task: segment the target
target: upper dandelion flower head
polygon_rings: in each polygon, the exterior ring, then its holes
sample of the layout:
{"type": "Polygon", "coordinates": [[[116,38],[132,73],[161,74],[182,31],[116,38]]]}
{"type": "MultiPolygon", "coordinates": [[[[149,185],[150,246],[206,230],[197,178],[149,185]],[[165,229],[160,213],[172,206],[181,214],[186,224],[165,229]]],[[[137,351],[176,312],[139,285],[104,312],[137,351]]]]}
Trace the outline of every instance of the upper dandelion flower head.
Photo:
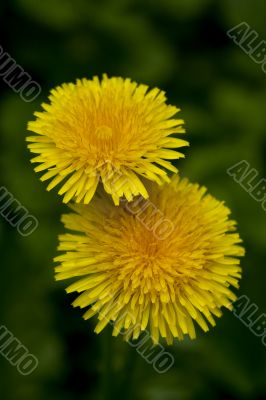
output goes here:
{"type": "Polygon", "coordinates": [[[105,74],[101,82],[96,76],[92,80],[82,79],[74,83],[64,84],[52,90],[49,97],[50,103],[41,105],[44,111],[35,113],[36,120],[29,122],[28,129],[39,135],[27,137],[30,150],[38,155],[32,161],[40,164],[35,168],[35,172],[46,171],[40,180],[52,179],[48,186],[49,190],[61,183],[59,194],[64,195],[63,201],[67,202],[72,199],[76,202],[89,203],[93,196],[100,181],[101,181],[106,192],[111,195],[115,204],[119,204],[119,199],[124,196],[130,202],[136,194],[148,198],[148,193],[140,178],[143,177],[160,184],[168,180],[167,171],[178,172],[169,160],[181,158],[183,154],[173,149],[188,145],[187,141],[169,135],[184,133],[183,120],[174,118],[179,109],[166,103],[165,93],[156,88],[151,90],[145,85],[139,85],[129,79],[123,79],[118,77],[108,78],[105,74]]]}

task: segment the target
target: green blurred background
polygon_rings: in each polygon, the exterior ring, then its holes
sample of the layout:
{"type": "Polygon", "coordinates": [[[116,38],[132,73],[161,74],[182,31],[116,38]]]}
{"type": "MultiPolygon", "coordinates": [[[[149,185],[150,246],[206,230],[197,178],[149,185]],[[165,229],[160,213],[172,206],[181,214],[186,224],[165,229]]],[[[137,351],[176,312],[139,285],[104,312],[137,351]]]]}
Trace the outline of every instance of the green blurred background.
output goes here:
{"type": "Polygon", "coordinates": [[[259,314],[266,312],[265,289],[265,260],[266,214],[258,203],[226,174],[226,169],[244,158],[259,171],[259,178],[266,177],[265,158],[266,141],[265,132],[265,73],[226,34],[227,30],[245,20],[259,34],[261,39],[266,39],[265,15],[266,11],[266,0],[146,0],[64,0],[8,0],[0,4],[0,45],[42,86],[42,94],[32,103],[26,103],[1,80],[0,117],[1,147],[1,182],[39,221],[39,227],[30,237],[22,237],[4,219],[0,218],[1,256],[0,325],[4,324],[39,360],[39,368],[29,376],[22,376],[4,358],[0,357],[0,400],[82,400],[135,399],[139,400],[266,399],[266,347],[230,311],[225,311],[223,318],[217,320],[217,326],[206,334],[199,330],[196,341],[186,340],[168,348],[175,359],[175,364],[167,373],[159,375],[120,337],[113,339],[108,331],[98,336],[93,333],[94,322],[83,321],[81,310],[71,308],[72,297],[64,292],[65,283],[54,283],[52,258],[56,255],[57,235],[64,230],[58,219],[66,207],[61,205],[55,191],[48,193],[33,171],[25,144],[26,124],[52,87],[63,82],[105,73],[127,77],[166,90],[169,102],[181,107],[191,145],[186,151],[188,157],[178,163],[183,175],[208,187],[210,192],[228,204],[239,224],[239,230],[248,253],[243,261],[243,277],[239,293],[247,295],[259,308],[259,314]]]}

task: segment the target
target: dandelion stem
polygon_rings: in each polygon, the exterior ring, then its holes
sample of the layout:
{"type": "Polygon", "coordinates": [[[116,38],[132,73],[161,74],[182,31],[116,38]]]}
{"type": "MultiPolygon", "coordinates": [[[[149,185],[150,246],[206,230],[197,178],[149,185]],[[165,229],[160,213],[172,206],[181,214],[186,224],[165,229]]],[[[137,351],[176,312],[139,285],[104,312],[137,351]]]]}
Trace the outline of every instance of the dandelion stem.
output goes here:
{"type": "Polygon", "coordinates": [[[102,358],[103,362],[102,369],[103,372],[102,377],[102,381],[101,385],[102,391],[102,400],[108,400],[112,399],[113,390],[112,381],[112,374],[113,376],[112,369],[112,342],[113,338],[111,334],[110,329],[105,329],[102,335],[102,358]]]}

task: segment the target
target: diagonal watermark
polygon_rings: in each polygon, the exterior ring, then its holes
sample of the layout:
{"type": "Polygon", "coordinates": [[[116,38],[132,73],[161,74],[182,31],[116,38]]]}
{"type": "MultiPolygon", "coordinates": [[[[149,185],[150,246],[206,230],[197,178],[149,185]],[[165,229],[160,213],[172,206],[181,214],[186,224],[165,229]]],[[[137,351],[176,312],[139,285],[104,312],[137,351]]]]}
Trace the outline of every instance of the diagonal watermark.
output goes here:
{"type": "Polygon", "coordinates": [[[242,22],[227,31],[227,35],[256,63],[260,65],[263,72],[266,73],[266,41],[260,38],[258,33],[253,29],[249,25],[247,22],[242,22]]]}
{"type": "Polygon", "coordinates": [[[263,210],[266,211],[266,178],[256,179],[260,173],[254,168],[251,168],[250,164],[246,160],[242,160],[227,169],[227,173],[255,200],[261,204],[263,210]]]}
{"type": "MultiPolygon", "coordinates": [[[[166,351],[160,342],[153,344],[153,337],[147,329],[143,329],[142,323],[133,323],[129,329],[122,330],[118,327],[126,321],[135,321],[135,317],[127,308],[123,313],[119,314],[119,318],[114,320],[108,319],[106,315],[113,311],[123,309],[123,305],[116,302],[114,302],[107,307],[104,313],[98,310],[98,318],[100,322],[101,329],[109,324],[113,327],[113,336],[121,335],[126,337],[126,341],[131,347],[136,349],[137,353],[149,364],[151,364],[157,373],[162,374],[170,370],[174,363],[174,358],[172,354],[166,351]],[[141,332],[138,338],[134,338],[134,332],[138,331],[141,332]]],[[[94,331],[98,332],[97,327],[94,331]]],[[[93,311],[93,307],[92,305],[91,311],[93,311]]]]}
{"type": "Polygon", "coordinates": [[[266,313],[259,313],[259,307],[249,299],[247,295],[242,295],[232,304],[233,308],[232,312],[254,335],[260,338],[263,345],[266,346],[266,313]]]}
{"type": "Polygon", "coordinates": [[[14,92],[19,94],[22,100],[26,102],[31,102],[37,98],[41,92],[41,86],[35,81],[32,78],[21,66],[17,64],[15,60],[11,57],[9,53],[3,50],[2,46],[0,46],[0,76],[9,86],[14,92]]]}
{"type": "Polygon", "coordinates": [[[16,228],[19,234],[26,237],[30,235],[37,229],[38,225],[38,221],[35,216],[31,215],[27,209],[8,191],[6,187],[2,186],[0,188],[0,214],[11,226],[16,228]]]}
{"type": "Polygon", "coordinates": [[[29,375],[34,372],[37,368],[39,363],[37,357],[30,353],[28,349],[20,342],[6,326],[2,325],[0,328],[0,353],[12,366],[16,366],[18,372],[22,375],[29,375]]]}
{"type": "MultiPolygon", "coordinates": [[[[147,230],[151,232],[157,240],[164,240],[168,238],[173,231],[175,227],[172,221],[164,216],[163,212],[149,199],[145,199],[142,195],[138,195],[130,202],[123,198],[120,199],[121,204],[124,204],[125,209],[139,221],[147,230]]],[[[125,176],[119,169],[113,167],[111,161],[107,160],[101,165],[110,165],[109,172],[103,179],[96,169],[94,173],[105,187],[107,182],[111,181],[111,183],[107,185],[110,189],[114,189],[118,193],[129,181],[131,186],[137,194],[138,190],[135,184],[129,176],[125,176]],[[114,176],[116,177],[110,180],[114,176]]]]}

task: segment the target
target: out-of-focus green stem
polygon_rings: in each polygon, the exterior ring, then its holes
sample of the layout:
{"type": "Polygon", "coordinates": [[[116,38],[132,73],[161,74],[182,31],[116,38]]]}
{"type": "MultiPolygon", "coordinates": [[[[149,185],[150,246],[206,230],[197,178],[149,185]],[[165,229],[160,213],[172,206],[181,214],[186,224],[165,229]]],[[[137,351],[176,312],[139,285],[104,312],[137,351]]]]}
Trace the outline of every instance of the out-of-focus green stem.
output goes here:
{"type": "Polygon", "coordinates": [[[112,342],[113,338],[109,329],[107,328],[108,329],[104,329],[102,336],[102,358],[103,362],[102,369],[102,375],[101,390],[102,394],[101,399],[104,400],[110,400],[112,399],[113,391],[113,387],[112,378],[113,374],[112,369],[112,342]]]}

